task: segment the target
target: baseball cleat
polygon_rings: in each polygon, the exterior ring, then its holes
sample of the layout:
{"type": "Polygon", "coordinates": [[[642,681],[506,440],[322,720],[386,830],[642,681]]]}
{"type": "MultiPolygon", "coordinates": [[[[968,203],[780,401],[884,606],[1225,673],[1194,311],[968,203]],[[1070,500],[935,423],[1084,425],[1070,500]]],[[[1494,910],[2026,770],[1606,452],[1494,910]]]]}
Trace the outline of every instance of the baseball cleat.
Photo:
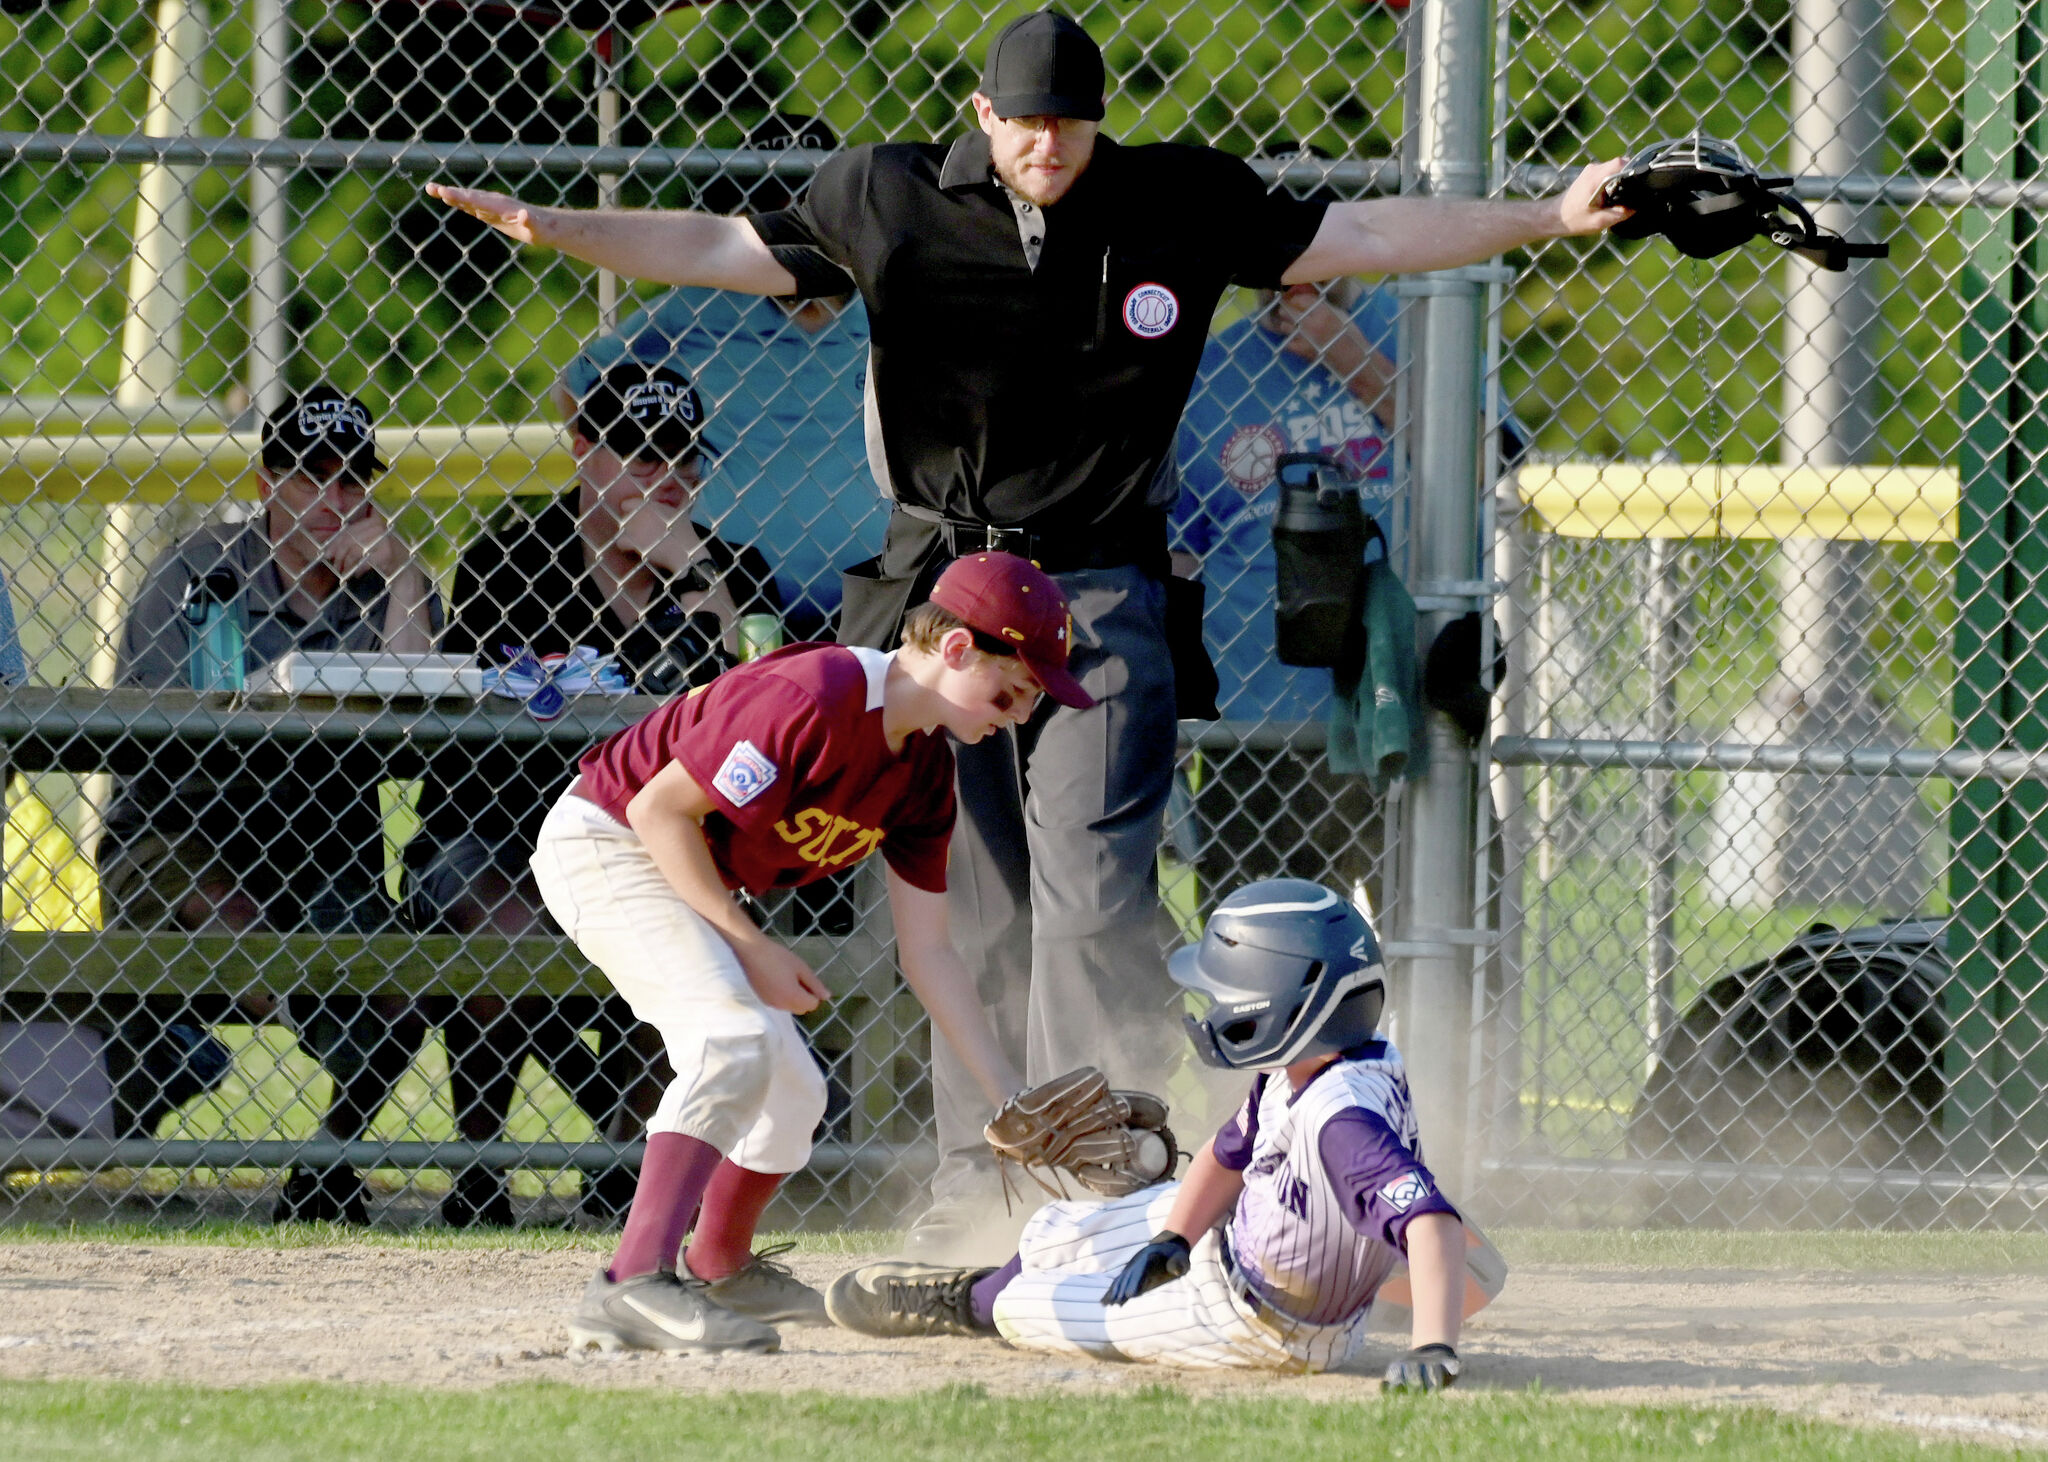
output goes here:
{"type": "Polygon", "coordinates": [[[705,1282],[666,1269],[613,1282],[601,1268],[587,1287],[569,1326],[572,1348],[601,1350],[642,1349],[671,1353],[772,1352],[779,1350],[779,1336],[771,1326],[738,1314],[711,1300],[705,1282]]]}
{"type": "Polygon", "coordinates": [[[949,1268],[904,1261],[889,1261],[865,1266],[842,1275],[828,1290],[824,1304],[832,1321],[843,1328],[880,1338],[946,1335],[984,1336],[997,1334],[994,1326],[977,1323],[972,1311],[971,1287],[994,1270],[987,1268],[949,1268]]]}
{"type": "Polygon", "coordinates": [[[830,1325],[824,1298],[818,1291],[798,1280],[789,1268],[773,1260],[795,1247],[794,1243],[784,1243],[756,1252],[742,1269],[707,1283],[706,1293],[711,1300],[737,1314],[770,1324],[783,1323],[830,1325]]]}

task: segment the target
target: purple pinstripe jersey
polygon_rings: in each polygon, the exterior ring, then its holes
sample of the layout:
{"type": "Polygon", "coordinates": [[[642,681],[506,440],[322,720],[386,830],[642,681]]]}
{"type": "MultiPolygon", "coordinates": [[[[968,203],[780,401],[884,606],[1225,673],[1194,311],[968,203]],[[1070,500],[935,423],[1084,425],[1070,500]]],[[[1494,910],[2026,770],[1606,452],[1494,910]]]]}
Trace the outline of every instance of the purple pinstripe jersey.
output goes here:
{"type": "Polygon", "coordinates": [[[1407,1224],[1420,1213],[1456,1213],[1421,1160],[1418,1128],[1401,1058],[1391,1043],[1376,1042],[1324,1068],[1297,1094],[1283,1073],[1261,1073],[1244,1106],[1214,1139],[1213,1154],[1224,1167],[1244,1172],[1245,1182],[1231,1222],[1230,1245],[1247,1280],[1278,1310],[1306,1324],[1343,1324],[1363,1313],[1404,1252],[1407,1224]]]}

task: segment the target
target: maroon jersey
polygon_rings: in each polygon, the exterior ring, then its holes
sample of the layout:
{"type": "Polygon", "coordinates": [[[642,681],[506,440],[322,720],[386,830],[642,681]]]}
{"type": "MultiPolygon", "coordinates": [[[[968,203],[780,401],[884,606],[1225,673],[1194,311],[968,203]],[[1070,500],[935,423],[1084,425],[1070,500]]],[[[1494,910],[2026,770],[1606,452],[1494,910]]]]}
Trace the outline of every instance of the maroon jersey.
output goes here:
{"type": "Polygon", "coordinates": [[[883,729],[883,687],[891,657],[874,650],[801,643],[726,672],[708,685],[674,699],[584,755],[574,792],[624,823],[629,801],[672,760],[681,764],[715,805],[703,826],[715,863],[728,886],[758,893],[807,882],[850,867],[879,847],[892,870],[919,889],[943,893],[948,840],[954,819],[954,756],[942,733],[912,733],[897,754],[889,750],[883,729]]]}

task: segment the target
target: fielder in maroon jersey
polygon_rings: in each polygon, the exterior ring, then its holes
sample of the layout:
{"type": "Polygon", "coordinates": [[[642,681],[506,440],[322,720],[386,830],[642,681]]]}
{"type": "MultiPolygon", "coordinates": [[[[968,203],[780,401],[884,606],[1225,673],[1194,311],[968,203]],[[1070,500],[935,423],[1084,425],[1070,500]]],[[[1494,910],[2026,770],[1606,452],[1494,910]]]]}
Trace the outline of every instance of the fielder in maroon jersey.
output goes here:
{"type": "Polygon", "coordinates": [[[636,1196],[614,1261],[592,1279],[570,1325],[575,1345],[672,1351],[776,1350],[776,1321],[827,1323],[821,1296],[751,1247],[757,1221],[781,1180],[804,1165],[827,1098],[825,1082],[794,1021],[831,994],[800,956],[762,931],[732,895],[799,885],[881,852],[903,976],[994,1104],[1023,1085],[995,1039],[948,929],[945,870],[954,810],[952,738],[968,744],[1030,717],[1041,693],[1080,709],[1093,703],[1067,669],[1068,608],[1056,583],[1024,559],[989,551],[955,561],[907,621],[898,651],[802,644],[750,663],[670,702],[583,757],[578,779],[547,816],[532,860],[548,910],[644,1020],[660,1031],[676,1075],[652,1119],[636,1196]]]}

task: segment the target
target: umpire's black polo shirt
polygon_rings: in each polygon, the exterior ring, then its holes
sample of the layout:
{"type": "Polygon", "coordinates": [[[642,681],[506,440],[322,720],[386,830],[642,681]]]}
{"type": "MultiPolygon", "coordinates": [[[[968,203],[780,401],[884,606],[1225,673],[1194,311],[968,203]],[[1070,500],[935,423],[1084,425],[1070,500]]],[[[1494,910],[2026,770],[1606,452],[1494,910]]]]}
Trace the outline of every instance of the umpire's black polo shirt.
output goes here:
{"type": "MultiPolygon", "coordinates": [[[[960,521],[1020,527],[1053,541],[1146,534],[1168,505],[1145,498],[1170,453],[1218,299],[1233,284],[1272,287],[1313,240],[1325,207],[1271,192],[1242,160],[1206,147],[1163,144],[1126,148],[1099,138],[1090,164],[1061,201],[1037,215],[1017,213],[993,174],[988,136],[973,131],[951,144],[870,144],[829,158],[796,205],[751,220],[764,241],[794,262],[812,245],[853,277],[867,306],[872,338],[872,381],[895,499],[960,521]],[[1041,218],[1044,243],[1033,270],[1019,229],[1041,218]]],[[[793,269],[803,294],[845,289],[837,271],[793,269]]]]}

